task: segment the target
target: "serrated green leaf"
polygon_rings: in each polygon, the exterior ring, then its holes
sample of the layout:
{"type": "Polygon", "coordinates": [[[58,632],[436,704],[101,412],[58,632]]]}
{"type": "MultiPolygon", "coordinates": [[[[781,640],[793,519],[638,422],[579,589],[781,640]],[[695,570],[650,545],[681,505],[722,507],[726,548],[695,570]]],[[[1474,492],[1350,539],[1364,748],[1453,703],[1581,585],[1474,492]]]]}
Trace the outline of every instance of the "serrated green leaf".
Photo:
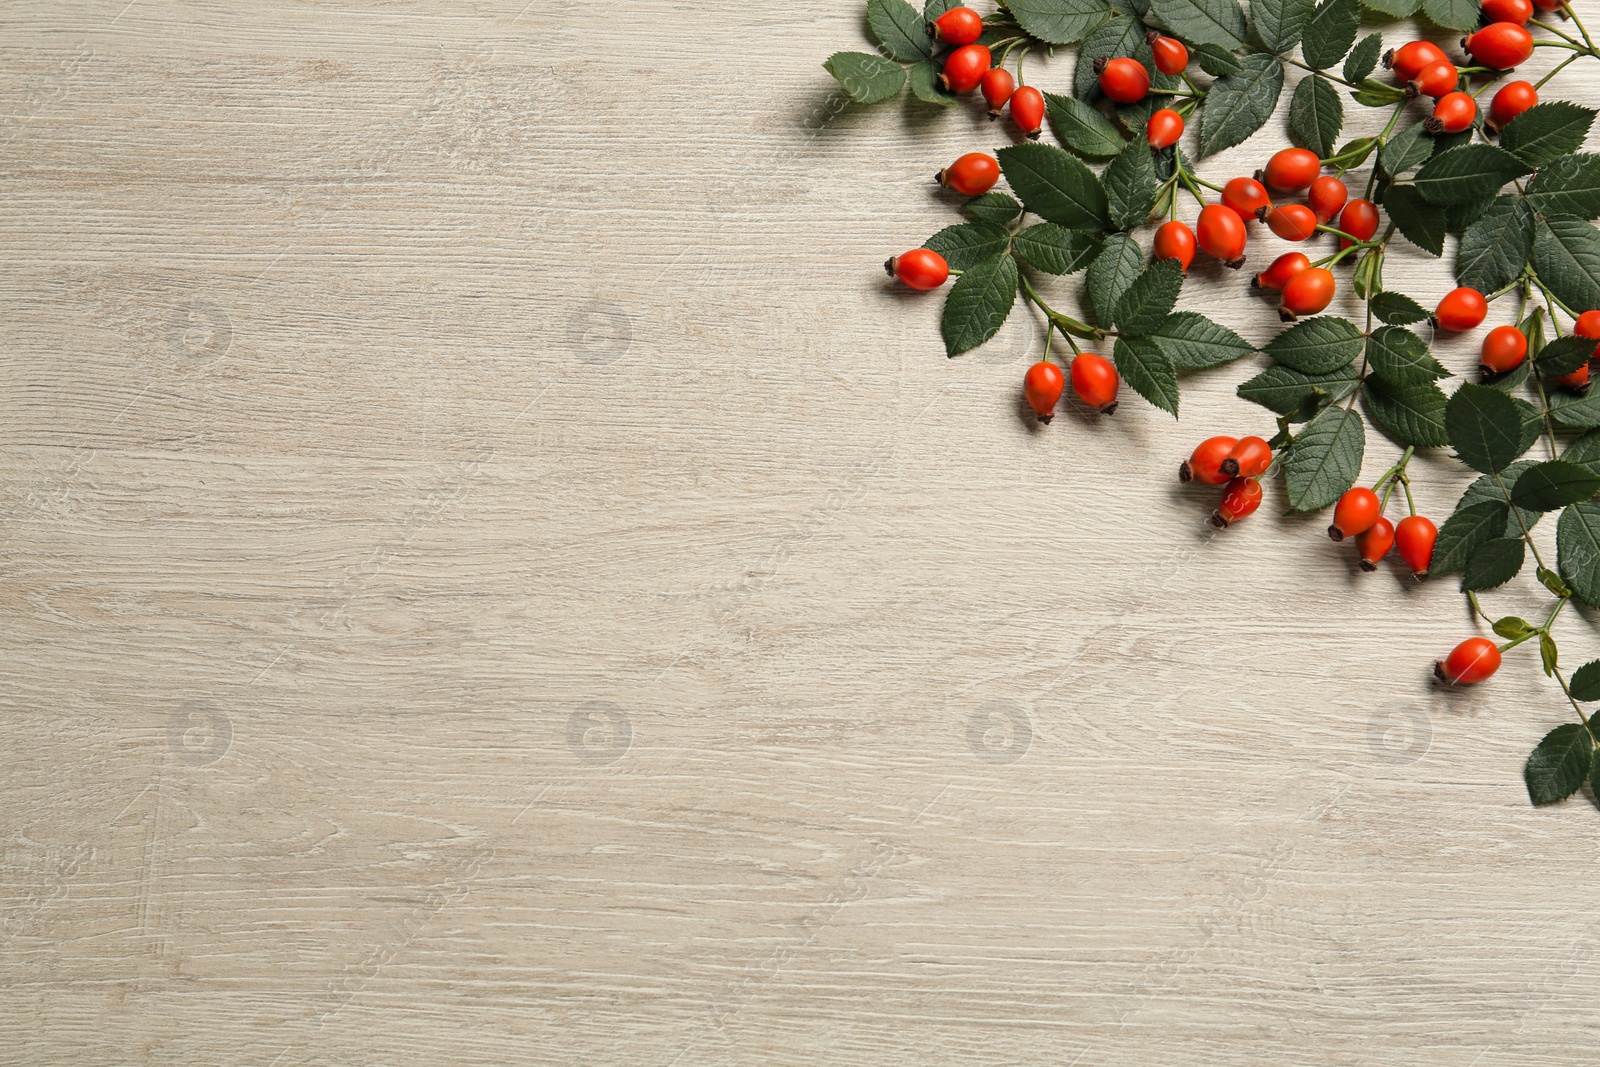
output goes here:
{"type": "Polygon", "coordinates": [[[1291,99],[1289,115],[1291,132],[1299,144],[1322,157],[1331,156],[1344,121],[1343,105],[1339,94],[1328,80],[1320,74],[1312,74],[1301,80],[1291,99]]]}
{"type": "Polygon", "coordinates": [[[955,283],[946,299],[941,326],[947,354],[952,357],[977,347],[992,337],[1001,328],[1017,297],[1018,273],[1015,258],[1002,253],[981,261],[966,271],[955,283]]]}
{"type": "Polygon", "coordinates": [[[1089,266],[1085,281],[1085,286],[1097,323],[1110,327],[1124,292],[1143,271],[1144,259],[1138,243],[1126,235],[1118,234],[1107,239],[1100,253],[1089,266]]]}
{"type": "Polygon", "coordinates": [[[1535,368],[1539,374],[1548,377],[1559,377],[1573,373],[1589,361],[1596,349],[1596,343],[1594,339],[1569,335],[1556,338],[1544,345],[1534,360],[1535,368]]]}
{"type": "Polygon", "coordinates": [[[1557,727],[1544,737],[1530,755],[1525,766],[1525,780],[1530,798],[1535,805],[1550,804],[1569,797],[1578,790],[1590,772],[1593,761],[1593,741],[1582,724],[1570,723],[1557,727]]]}
{"type": "Polygon", "coordinates": [[[1176,370],[1160,346],[1149,339],[1122,337],[1115,342],[1112,357],[1123,380],[1153,405],[1167,411],[1177,417],[1179,397],[1176,370]]]}
{"type": "Polygon", "coordinates": [[[1000,149],[997,154],[1003,173],[1012,189],[1028,209],[1046,220],[1073,228],[1103,230],[1108,224],[1106,198],[1099,180],[1085,164],[1062,149],[1039,143],[1022,143],[1000,149]]]}
{"type": "Polygon", "coordinates": [[[978,221],[947,227],[930,237],[922,246],[941,254],[953,270],[966,271],[981,261],[1006,251],[1011,237],[1005,228],[993,223],[978,221]]]}
{"type": "Polygon", "coordinates": [[[1429,568],[1429,575],[1435,577],[1465,570],[1470,555],[1482,544],[1503,536],[1510,513],[1509,505],[1501,499],[1482,501],[1459,507],[1439,529],[1434,555],[1429,568]]]}
{"type": "Polygon", "coordinates": [[[1402,130],[1387,140],[1379,150],[1379,166],[1383,173],[1391,178],[1396,178],[1428,161],[1432,153],[1432,140],[1427,135],[1422,124],[1417,123],[1402,130]]]}
{"type": "Polygon", "coordinates": [[[1484,591],[1498,587],[1508,581],[1520,571],[1525,557],[1524,541],[1520,538],[1496,538],[1488,541],[1477,547],[1471,554],[1463,574],[1460,586],[1462,591],[1484,591]]]}
{"type": "Polygon", "coordinates": [[[1430,317],[1430,313],[1412,298],[1403,294],[1385,291],[1374,294],[1370,302],[1373,314],[1386,323],[1393,325],[1408,325],[1424,321],[1430,317]]]}
{"type": "Polygon", "coordinates": [[[1255,351],[1254,347],[1233,331],[1195,312],[1178,312],[1168,316],[1147,338],[1159,346],[1179,371],[1207,369],[1229,363],[1255,351]]]}
{"type": "Polygon", "coordinates": [[[1151,49],[1145,40],[1147,29],[1137,18],[1115,17],[1091,33],[1079,48],[1073,79],[1073,94],[1086,102],[1104,97],[1098,86],[1098,76],[1093,69],[1094,60],[1126,56],[1136,59],[1149,68],[1152,63],[1151,49]]]}
{"type": "Polygon", "coordinates": [[[1487,293],[1498,291],[1519,276],[1530,255],[1534,233],[1534,215],[1521,197],[1500,197],[1483,217],[1465,229],[1459,244],[1456,263],[1456,276],[1459,284],[1487,293]]]}
{"type": "Polygon", "coordinates": [[[1394,18],[1403,18],[1411,16],[1421,9],[1422,0],[1361,0],[1363,8],[1372,12],[1394,18]]]}
{"type": "Polygon", "coordinates": [[[1600,701],[1600,659],[1582,665],[1574,671],[1569,681],[1569,689],[1573,698],[1581,702],[1600,701]]]}
{"type": "Polygon", "coordinates": [[[1204,106],[1200,109],[1200,130],[1199,153],[1202,158],[1242,142],[1262,127],[1275,110],[1282,89],[1283,67],[1275,57],[1257,54],[1244,57],[1241,72],[1217,78],[1209,88],[1204,106]]]}
{"type": "MultiPolygon", "coordinates": [[[[1055,136],[1067,147],[1088,158],[1102,159],[1117,155],[1129,143],[1108,118],[1091,105],[1072,97],[1045,93],[1047,111],[1055,136]]],[[[1148,147],[1140,144],[1149,156],[1148,147]]]]}
{"type": "Polygon", "coordinates": [[[933,21],[948,11],[962,4],[962,0],[926,0],[923,9],[923,17],[924,23],[933,21]]]}
{"type": "Polygon", "coordinates": [[[1278,362],[1307,374],[1324,374],[1346,365],[1361,354],[1363,339],[1360,330],[1348,321],[1337,317],[1324,315],[1303,320],[1281,333],[1266,345],[1263,351],[1278,362]]]}
{"type": "Polygon", "coordinates": [[[1600,308],[1600,232],[1583,219],[1557,216],[1537,221],[1530,262],[1541,282],[1569,307],[1580,310],[1600,308]]]}
{"type": "Polygon", "coordinates": [[[898,64],[879,55],[863,53],[839,52],[830,57],[823,65],[854,102],[867,104],[879,102],[897,94],[905,84],[905,70],[898,64]]]}
{"type": "Polygon", "coordinates": [[[1283,462],[1286,489],[1291,509],[1298,512],[1314,511],[1332,504],[1353,485],[1360,472],[1365,440],[1363,420],[1358,413],[1331,406],[1309,421],[1295,437],[1283,462]]]}
{"type": "Polygon", "coordinates": [[[1030,35],[1050,44],[1060,45],[1078,43],[1113,15],[1112,10],[1104,0],[1007,0],[1006,7],[1019,25],[1030,35]]]}
{"type": "Polygon", "coordinates": [[[1346,59],[1342,72],[1344,79],[1348,82],[1357,83],[1372,75],[1378,63],[1382,48],[1382,33],[1372,33],[1359,41],[1346,59]]]}
{"type": "Polygon", "coordinates": [[[1446,224],[1447,232],[1459,234],[1483,217],[1493,206],[1497,198],[1493,193],[1485,196],[1473,199],[1461,204],[1453,205],[1446,208],[1446,224]]]}
{"type": "Polygon", "coordinates": [[[1128,230],[1142,224],[1148,217],[1155,205],[1157,186],[1155,161],[1148,145],[1141,139],[1130,142],[1106,168],[1102,176],[1111,224],[1115,229],[1128,230]]]}
{"type": "Polygon", "coordinates": [[[963,206],[963,210],[975,219],[1003,225],[1013,221],[1022,213],[1022,206],[1012,197],[1002,192],[992,191],[968,200],[963,206]]]}
{"type": "Polygon", "coordinates": [[[1422,7],[1427,16],[1436,24],[1446,29],[1470,31],[1476,28],[1478,24],[1479,6],[1477,0],[1422,0],[1422,7]]]}
{"type": "Polygon", "coordinates": [[[1535,464],[1518,477],[1512,489],[1511,498],[1513,505],[1532,511],[1547,512],[1593,498],[1600,489],[1600,477],[1584,466],[1558,459],[1535,464]]]}
{"type": "Polygon", "coordinates": [[[1347,365],[1327,374],[1308,375],[1283,365],[1274,365],[1238,386],[1236,392],[1239,397],[1259,404],[1280,415],[1309,417],[1314,414],[1313,405],[1342,402],[1353,392],[1359,380],[1355,366],[1347,365]]]}
{"type": "Polygon", "coordinates": [[[1100,242],[1088,233],[1059,226],[1053,223],[1039,223],[1017,232],[1013,241],[1013,248],[1028,264],[1044,272],[1056,275],[1068,275],[1085,268],[1101,250],[1100,242]]]}
{"type": "Polygon", "coordinates": [[[932,42],[925,29],[926,24],[919,12],[904,0],[867,0],[866,10],[869,27],[887,55],[902,62],[914,62],[930,57],[933,52],[932,42]]]}
{"type": "Polygon", "coordinates": [[[1596,111],[1567,101],[1549,101],[1535,106],[1515,117],[1501,133],[1500,146],[1530,167],[1538,168],[1580,149],[1596,116],[1596,111]]]}
{"type": "Polygon", "coordinates": [[[1600,503],[1586,502],[1572,505],[1563,511],[1558,525],[1557,540],[1559,570],[1579,599],[1591,606],[1600,605],[1600,503]]]}
{"type": "Polygon", "coordinates": [[[1562,452],[1560,458],[1585,466],[1593,472],[1600,475],[1600,430],[1586,433],[1570,444],[1562,452]]]}
{"type": "Polygon", "coordinates": [[[1513,179],[1528,172],[1528,168],[1513,156],[1493,145],[1479,143],[1459,146],[1434,156],[1423,165],[1415,179],[1415,186],[1428,202],[1441,205],[1456,205],[1491,196],[1513,179]]]}
{"type": "MultiPolygon", "coordinates": [[[[1484,475],[1475,480],[1462,495],[1457,505],[1457,510],[1485,501],[1507,502],[1508,498],[1508,489],[1501,486],[1502,481],[1507,488],[1537,461],[1525,459],[1514,463],[1501,472],[1498,481],[1494,475],[1484,475]]],[[[1504,530],[1495,536],[1517,537],[1522,535],[1524,528],[1531,530],[1536,526],[1542,517],[1541,513],[1518,508],[1508,514],[1504,530]]]]}
{"type": "Polygon", "coordinates": [[[1298,44],[1314,10],[1314,0],[1251,0],[1249,18],[1261,43],[1269,53],[1281,54],[1288,51],[1298,44]]]}
{"type": "Polygon", "coordinates": [[[1150,0],[1150,14],[1178,37],[1196,44],[1213,44],[1229,50],[1236,50],[1244,45],[1247,30],[1245,16],[1236,0],[1150,0]]]}
{"type": "Polygon", "coordinates": [[[1441,447],[1449,442],[1443,421],[1448,397],[1431,381],[1410,385],[1393,385],[1376,378],[1369,378],[1362,393],[1368,412],[1376,426],[1396,442],[1421,448],[1441,447]]]}
{"type": "Polygon", "coordinates": [[[1375,330],[1369,339],[1366,352],[1371,369],[1387,383],[1399,386],[1419,384],[1450,376],[1450,372],[1438,363],[1430,353],[1427,343],[1414,333],[1400,326],[1386,325],[1375,330]]]}
{"type": "Polygon", "coordinates": [[[1600,428],[1600,392],[1591,391],[1581,396],[1558,394],[1550,398],[1550,416],[1563,427],[1573,429],[1591,429],[1600,428]]]}
{"type": "Polygon", "coordinates": [[[1523,452],[1521,416],[1511,397],[1487,386],[1465,383],[1450,397],[1446,412],[1446,426],[1451,444],[1464,463],[1482,473],[1495,473],[1503,470],[1523,452]]]}
{"type": "Polygon", "coordinates": [[[1242,68],[1237,56],[1233,52],[1214,44],[1200,44],[1195,47],[1194,56],[1203,71],[1213,77],[1218,77],[1228,74],[1238,73],[1242,68]]]}
{"type": "Polygon", "coordinates": [[[1158,328],[1170,314],[1181,289],[1184,276],[1181,266],[1175,260],[1160,260],[1144,269],[1129,286],[1119,301],[1114,321],[1124,336],[1141,337],[1158,328]]]}
{"type": "Polygon", "coordinates": [[[1544,215],[1568,215],[1583,219],[1600,218],[1600,155],[1578,153],[1561,157],[1542,167],[1526,186],[1528,204],[1536,211],[1544,215]]]}
{"type": "Polygon", "coordinates": [[[1360,22],[1360,11],[1357,0],[1322,0],[1306,26],[1301,44],[1302,55],[1308,65],[1319,70],[1328,68],[1340,62],[1353,46],[1360,22]]]}
{"type": "Polygon", "coordinates": [[[1442,255],[1447,226],[1446,212],[1444,208],[1426,201],[1415,186],[1391,185],[1383,192],[1383,205],[1389,217],[1404,236],[1420,249],[1435,257],[1442,255]]]}
{"type": "Polygon", "coordinates": [[[1502,617],[1494,623],[1492,628],[1496,635],[1512,640],[1534,632],[1533,627],[1522,618],[1513,616],[1502,617]]]}
{"type": "Polygon", "coordinates": [[[949,107],[959,105],[960,97],[945,90],[938,84],[937,78],[943,68],[934,60],[923,60],[908,68],[908,82],[913,95],[919,100],[928,103],[949,107]]]}

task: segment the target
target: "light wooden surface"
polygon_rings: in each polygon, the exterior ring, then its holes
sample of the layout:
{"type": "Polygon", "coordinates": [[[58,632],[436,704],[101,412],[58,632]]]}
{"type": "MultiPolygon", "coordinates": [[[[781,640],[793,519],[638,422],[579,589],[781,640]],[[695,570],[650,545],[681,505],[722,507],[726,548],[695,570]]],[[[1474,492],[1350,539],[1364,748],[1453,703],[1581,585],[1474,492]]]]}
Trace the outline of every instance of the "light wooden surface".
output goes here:
{"type": "MultiPolygon", "coordinates": [[[[1454,586],[1361,574],[1315,519],[1283,520],[1276,488],[1259,518],[1215,537],[1202,522],[1213,502],[1172,476],[1200,435],[1270,430],[1264,412],[1233,397],[1241,366],[1187,380],[1182,424],[1133,400],[1110,421],[1070,412],[1044,430],[1019,416],[1019,375],[1043,338],[1021,312],[987,350],[949,362],[937,341],[938,300],[887,286],[878,263],[957,218],[926,178],[955,155],[1008,137],[971,113],[841,107],[821,59],[864,44],[856,5],[375,3],[98,1],[12,4],[0,16],[0,300],[6,341],[0,397],[0,653],[6,770],[0,790],[0,1061],[21,1064],[1490,1064],[1568,1064],[1593,1051],[1600,1014],[1593,881],[1600,817],[1589,799],[1531,811],[1519,776],[1526,751],[1568,712],[1526,655],[1480,692],[1445,694],[1429,686],[1430,660],[1473,628],[1454,586]]],[[[1201,267],[1183,299],[1261,341],[1274,324],[1237,275],[1201,267]]],[[[1391,268],[1391,284],[1436,300],[1446,270],[1414,251],[1391,268]]],[[[1439,516],[1465,480],[1441,457],[1418,464],[1423,503],[1439,516]]],[[[1251,169],[1284,139],[1281,117],[1259,140],[1204,165],[1214,179],[1251,169]]],[[[1593,65],[1564,73],[1553,94],[1596,103],[1593,65]]],[[[1572,663],[1600,652],[1589,617],[1562,631],[1572,663]]],[[[1528,581],[1489,598],[1508,613],[1539,602],[1528,581]]],[[[1470,368],[1476,337],[1438,346],[1455,370],[1470,368]]],[[[1068,83],[1070,56],[1033,67],[1047,88],[1068,83]]],[[[1399,451],[1381,440],[1368,449],[1372,477],[1399,451]]]]}

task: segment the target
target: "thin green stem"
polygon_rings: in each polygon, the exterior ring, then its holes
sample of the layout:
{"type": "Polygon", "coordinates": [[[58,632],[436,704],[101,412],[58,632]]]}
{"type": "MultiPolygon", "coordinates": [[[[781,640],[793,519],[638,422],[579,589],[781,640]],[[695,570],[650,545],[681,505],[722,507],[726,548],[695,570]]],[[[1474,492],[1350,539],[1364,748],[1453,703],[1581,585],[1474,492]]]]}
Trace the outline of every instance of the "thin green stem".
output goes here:
{"type": "MultiPolygon", "coordinates": [[[[1533,539],[1519,508],[1513,505],[1509,507],[1511,514],[1516,518],[1526,544],[1532,553],[1536,562],[1541,568],[1546,566],[1533,539]]],[[[1511,495],[1499,473],[1495,472],[1493,476],[1509,505],[1511,500],[1511,495]]]]}
{"type": "Polygon", "coordinates": [[[1582,53],[1574,52],[1562,61],[1555,67],[1534,83],[1534,90],[1542,89],[1544,85],[1574,61],[1579,58],[1582,53]]]}

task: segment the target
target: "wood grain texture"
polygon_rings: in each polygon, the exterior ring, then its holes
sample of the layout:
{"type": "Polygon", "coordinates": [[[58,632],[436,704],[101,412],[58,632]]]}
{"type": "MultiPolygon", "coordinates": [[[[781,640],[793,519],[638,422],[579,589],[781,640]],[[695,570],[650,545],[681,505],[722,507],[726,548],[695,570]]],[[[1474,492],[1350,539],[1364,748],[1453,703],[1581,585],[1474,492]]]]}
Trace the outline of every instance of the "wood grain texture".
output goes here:
{"type": "MultiPolygon", "coordinates": [[[[842,106],[819,62],[863,41],[856,5],[344,3],[95,2],[14,4],[0,15],[0,299],[7,341],[0,397],[0,726],[11,759],[0,790],[0,1059],[17,1064],[892,1064],[1569,1064],[1594,1045],[1600,963],[1590,884],[1600,818],[1589,799],[1531,811],[1520,778],[1528,748],[1568,712],[1526,656],[1480,693],[1432,689],[1427,665],[1472,626],[1453,587],[1361,573],[1312,518],[1284,519],[1277,489],[1259,519],[1217,536],[1203,525],[1210,503],[1171,476],[1197,435],[1270,423],[1232,393],[1241,367],[1187,379],[1182,426],[1134,401],[1109,421],[1069,413],[1042,430],[1019,412],[1017,379],[1043,338],[1021,311],[985,350],[946,361],[933,300],[887,286],[877,264],[956,218],[926,176],[957,153],[1006,139],[977,114],[842,106]]],[[[1263,341],[1274,325],[1235,275],[1200,266],[1182,300],[1263,341]]],[[[1415,249],[1390,266],[1390,285],[1433,299],[1452,283],[1415,249]]],[[[1419,461],[1422,504],[1441,514],[1466,480],[1448,459],[1419,461]]],[[[1206,164],[1213,178],[1251,169],[1285,138],[1281,116],[1260,139],[1206,164]]],[[[1581,64],[1552,82],[1553,96],[1598,102],[1581,64]]],[[[1586,614],[1562,638],[1572,663],[1600,650],[1586,614]]],[[[1476,362],[1473,337],[1440,339],[1436,351],[1458,373],[1476,362]]],[[[1493,597],[1507,613],[1539,603],[1530,577],[1493,597]]],[[[1071,57],[1032,65],[1046,86],[1067,84],[1071,57]]],[[[1381,440],[1368,448],[1369,477],[1399,451],[1381,440]]]]}

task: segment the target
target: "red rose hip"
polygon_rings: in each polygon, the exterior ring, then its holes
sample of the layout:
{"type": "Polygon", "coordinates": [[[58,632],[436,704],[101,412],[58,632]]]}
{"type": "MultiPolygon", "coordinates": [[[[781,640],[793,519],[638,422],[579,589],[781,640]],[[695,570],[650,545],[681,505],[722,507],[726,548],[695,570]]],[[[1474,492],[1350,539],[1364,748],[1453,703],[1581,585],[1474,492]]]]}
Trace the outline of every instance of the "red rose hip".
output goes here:
{"type": "Polygon", "coordinates": [[[968,196],[976,196],[988,191],[999,181],[1000,173],[998,161],[992,156],[982,153],[969,153],[960,157],[948,167],[940,171],[936,176],[940,184],[968,196]]]}
{"type": "Polygon", "coordinates": [[[1203,441],[1196,447],[1190,458],[1181,464],[1179,474],[1180,481],[1186,483],[1193,481],[1206,485],[1221,485],[1229,481],[1231,476],[1222,470],[1222,466],[1237,444],[1236,439],[1226,436],[1214,436],[1203,441]]]}
{"type": "Polygon", "coordinates": [[[1073,359],[1071,367],[1071,380],[1074,391],[1081,401],[1106,415],[1113,414],[1117,406],[1117,396],[1119,385],[1119,377],[1113,363],[1094,353],[1081,353],[1073,359]]]}
{"type": "Polygon", "coordinates": [[[1367,487],[1353,487],[1345,492],[1336,504],[1333,520],[1328,531],[1330,538],[1336,542],[1362,533],[1371,528],[1381,516],[1381,503],[1376,493],[1367,487]]]}
{"type": "Polygon", "coordinates": [[[1054,410],[1063,393],[1065,380],[1061,368],[1052,362],[1042,361],[1030,367],[1024,378],[1024,396],[1040,422],[1049,423],[1054,416],[1054,410]]]}
{"type": "Polygon", "coordinates": [[[1492,676],[1500,667],[1502,659],[1501,652],[1494,642],[1482,637],[1473,637],[1462,642],[1446,657],[1435,665],[1435,676],[1447,685],[1469,685],[1481,682],[1492,676]]]}
{"type": "Polygon", "coordinates": [[[938,253],[925,248],[918,248],[886,261],[885,268],[888,273],[913,289],[928,290],[938,288],[949,278],[948,262],[938,253]]]}
{"type": "Polygon", "coordinates": [[[1430,568],[1438,533],[1437,526],[1430,520],[1421,516],[1407,516],[1397,525],[1395,534],[1397,551],[1414,576],[1419,579],[1425,578],[1430,568]]]}

